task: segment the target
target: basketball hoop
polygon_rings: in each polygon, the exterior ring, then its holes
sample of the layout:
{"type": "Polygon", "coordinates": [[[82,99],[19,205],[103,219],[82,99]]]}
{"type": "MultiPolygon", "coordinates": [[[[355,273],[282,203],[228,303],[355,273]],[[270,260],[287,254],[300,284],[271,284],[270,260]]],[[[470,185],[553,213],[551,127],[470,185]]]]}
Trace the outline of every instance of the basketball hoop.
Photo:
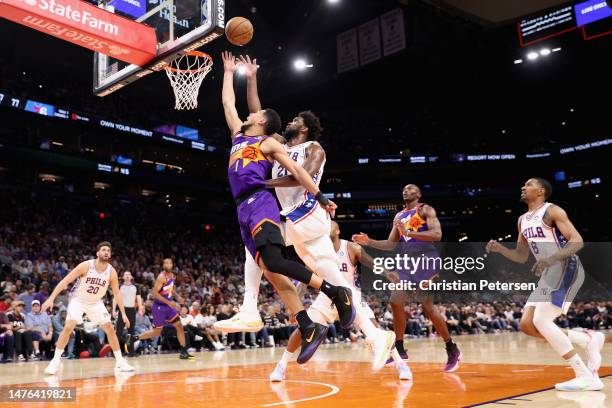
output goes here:
{"type": "Polygon", "coordinates": [[[211,70],[213,63],[212,59],[208,54],[197,51],[190,51],[171,62],[165,69],[167,75],[173,88],[175,96],[175,109],[179,110],[186,109],[193,109],[197,108],[197,100],[200,86],[204,78],[211,70]]]}

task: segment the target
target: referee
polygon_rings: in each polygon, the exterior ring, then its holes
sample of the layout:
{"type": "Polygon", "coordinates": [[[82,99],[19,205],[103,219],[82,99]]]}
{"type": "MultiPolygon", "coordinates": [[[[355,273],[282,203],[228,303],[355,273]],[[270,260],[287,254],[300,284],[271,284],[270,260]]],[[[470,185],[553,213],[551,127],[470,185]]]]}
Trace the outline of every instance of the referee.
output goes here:
{"type": "MultiPolygon", "coordinates": [[[[125,311],[130,324],[128,331],[129,334],[134,335],[136,323],[135,320],[136,316],[136,312],[142,305],[142,299],[138,293],[138,288],[133,282],[133,278],[130,271],[125,271],[123,275],[123,283],[120,287],[120,292],[123,303],[125,307],[125,311]]],[[[116,328],[117,337],[122,345],[125,344],[124,328],[124,323],[122,319],[117,319],[116,328]]],[[[116,301],[113,297],[112,312],[114,318],[116,315],[116,301]]],[[[133,344],[131,345],[127,351],[129,356],[134,356],[133,344]]]]}

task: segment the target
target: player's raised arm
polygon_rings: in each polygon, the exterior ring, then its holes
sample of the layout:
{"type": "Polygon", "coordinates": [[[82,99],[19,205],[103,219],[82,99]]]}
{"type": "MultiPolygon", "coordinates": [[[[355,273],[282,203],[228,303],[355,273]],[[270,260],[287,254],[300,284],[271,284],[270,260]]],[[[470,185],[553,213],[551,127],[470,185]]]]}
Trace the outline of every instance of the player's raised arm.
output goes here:
{"type": "Polygon", "coordinates": [[[528,243],[522,234],[520,230],[520,218],[519,220],[518,236],[517,243],[515,249],[510,249],[495,240],[490,240],[487,246],[487,252],[499,253],[508,259],[514,262],[521,263],[526,263],[529,257],[529,252],[528,243]]]}
{"type": "Polygon", "coordinates": [[[53,291],[47,299],[41,306],[41,312],[44,312],[49,309],[53,307],[53,303],[55,299],[62,291],[67,289],[68,285],[78,278],[86,274],[88,269],[88,261],[83,261],[76,267],[65,277],[57,284],[53,291]]]}
{"type": "Polygon", "coordinates": [[[242,54],[239,58],[241,65],[245,67],[246,72],[245,72],[247,79],[247,100],[248,108],[250,113],[254,113],[260,111],[262,107],[258,94],[257,77],[257,72],[258,68],[257,64],[256,59],[251,60],[251,59],[248,55],[242,56],[242,54]]]}
{"type": "Polygon", "coordinates": [[[285,150],[279,142],[272,138],[268,138],[264,140],[260,146],[262,153],[266,156],[278,162],[281,166],[285,167],[308,192],[312,194],[319,203],[333,216],[337,207],[337,205],[325,197],[323,195],[313,181],[311,176],[300,166],[288,156],[285,150]]]}
{"type": "MultiPolygon", "coordinates": [[[[326,157],[325,152],[321,146],[317,143],[313,143],[307,148],[306,157],[302,166],[311,177],[312,178],[320,169],[322,164],[326,157]]],[[[270,188],[285,187],[293,187],[301,185],[293,175],[288,175],[276,179],[266,180],[266,187],[270,188]]]]}
{"type": "Polygon", "coordinates": [[[113,293],[113,303],[116,303],[120,311],[122,319],[124,323],[126,328],[130,328],[130,322],[125,312],[125,309],[120,291],[118,281],[118,277],[115,268],[111,268],[110,277],[110,286],[113,293]]]}
{"type": "Polygon", "coordinates": [[[392,229],[387,240],[374,240],[369,238],[368,234],[365,233],[355,234],[352,237],[352,241],[358,244],[366,246],[370,246],[376,249],[386,251],[390,251],[394,250],[397,246],[400,239],[399,229],[394,220],[394,224],[392,229]]]}
{"type": "Polygon", "coordinates": [[[233,85],[234,73],[237,67],[234,57],[231,52],[225,51],[221,53],[224,66],[224,70],[222,94],[222,101],[227,124],[231,132],[232,138],[238,133],[242,125],[242,122],[238,115],[235,104],[236,99],[233,85]]]}

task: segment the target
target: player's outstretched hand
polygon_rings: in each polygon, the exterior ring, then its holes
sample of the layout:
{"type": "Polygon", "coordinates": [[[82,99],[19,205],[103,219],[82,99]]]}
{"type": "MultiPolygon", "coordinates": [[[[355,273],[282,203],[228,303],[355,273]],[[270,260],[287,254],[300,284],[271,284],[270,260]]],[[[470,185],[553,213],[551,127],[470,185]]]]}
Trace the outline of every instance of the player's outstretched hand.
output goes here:
{"type": "Polygon", "coordinates": [[[122,319],[125,325],[125,327],[129,329],[130,327],[130,322],[126,315],[124,314],[122,314],[122,319]]]}
{"type": "Polygon", "coordinates": [[[53,299],[49,298],[48,299],[44,301],[41,307],[41,313],[43,313],[49,310],[53,307],[53,299]]]}
{"type": "Polygon", "coordinates": [[[486,248],[487,253],[493,252],[494,253],[498,253],[502,251],[505,247],[497,241],[495,240],[490,240],[487,245],[486,248]]]}
{"type": "Polygon", "coordinates": [[[236,60],[232,53],[228,51],[223,51],[221,55],[222,55],[223,64],[225,73],[226,72],[235,72],[237,68],[236,60]]]}
{"type": "Polygon", "coordinates": [[[240,65],[244,66],[246,70],[245,74],[246,74],[247,78],[250,78],[255,76],[257,72],[258,68],[257,64],[256,59],[251,60],[250,56],[246,55],[245,56],[241,55],[240,54],[239,59],[240,65]]]}
{"type": "Polygon", "coordinates": [[[358,244],[363,245],[369,245],[370,238],[369,237],[366,233],[361,232],[360,234],[354,234],[352,237],[352,241],[358,244]]]}
{"type": "Polygon", "coordinates": [[[335,212],[338,207],[333,201],[329,200],[328,199],[328,204],[324,207],[326,211],[330,214],[331,218],[334,218],[335,214],[335,212]]]}

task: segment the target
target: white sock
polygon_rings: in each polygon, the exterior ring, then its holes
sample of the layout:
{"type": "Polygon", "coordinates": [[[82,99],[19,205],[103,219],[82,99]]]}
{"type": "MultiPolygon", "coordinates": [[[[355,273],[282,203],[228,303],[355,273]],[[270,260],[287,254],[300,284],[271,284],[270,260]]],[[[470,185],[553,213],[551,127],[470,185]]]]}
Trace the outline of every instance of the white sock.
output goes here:
{"type": "Polygon", "coordinates": [[[120,349],[116,350],[113,350],[113,353],[116,360],[116,362],[120,362],[124,360],[124,357],[123,357],[120,349]]]}
{"type": "Polygon", "coordinates": [[[287,365],[293,355],[293,353],[286,350],[285,350],[283,354],[279,363],[284,366],[288,366],[287,365]]]}
{"type": "Polygon", "coordinates": [[[578,354],[575,354],[574,356],[567,360],[568,364],[571,366],[575,373],[576,377],[592,376],[590,375],[592,375],[590,371],[584,363],[578,354]]]}
{"type": "Polygon", "coordinates": [[[244,267],[245,281],[245,289],[243,301],[240,310],[247,313],[258,314],[257,307],[257,302],[260,284],[263,273],[249,252],[245,247],[245,263],[244,267]]]}
{"type": "Polygon", "coordinates": [[[58,361],[60,360],[62,355],[64,351],[64,349],[56,348],[54,354],[53,360],[57,360],[58,361]]]}
{"type": "Polygon", "coordinates": [[[567,331],[567,334],[571,342],[578,345],[582,347],[585,348],[591,339],[591,336],[586,333],[583,329],[572,329],[567,331]]]}
{"type": "Polygon", "coordinates": [[[396,368],[399,368],[405,366],[406,364],[403,360],[399,354],[399,353],[395,347],[394,346],[391,352],[391,357],[393,358],[396,368]]]}

